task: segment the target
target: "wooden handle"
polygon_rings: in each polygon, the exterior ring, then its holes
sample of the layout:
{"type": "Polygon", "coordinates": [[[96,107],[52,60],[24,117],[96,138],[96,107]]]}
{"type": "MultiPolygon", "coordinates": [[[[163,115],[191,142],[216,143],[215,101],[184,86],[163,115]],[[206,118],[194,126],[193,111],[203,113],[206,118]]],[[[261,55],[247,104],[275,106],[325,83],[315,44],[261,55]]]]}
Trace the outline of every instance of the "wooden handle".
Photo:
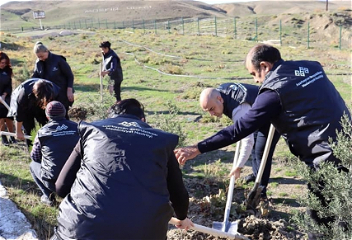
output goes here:
{"type": "MultiPolygon", "coordinates": [[[[16,134],[14,133],[2,131],[0,131],[0,135],[4,135],[9,136],[16,137],[16,134]]],[[[25,135],[24,137],[25,139],[29,139],[32,137],[28,135],[25,135]]]]}
{"type": "Polygon", "coordinates": [[[10,107],[9,106],[1,96],[0,97],[0,101],[9,111],[10,109],[10,107]]]}
{"type": "MultiPolygon", "coordinates": [[[[233,239],[237,240],[250,240],[244,236],[240,234],[232,234],[218,230],[211,228],[206,227],[196,224],[195,223],[193,228],[192,226],[191,229],[197,231],[205,233],[218,237],[233,239]]],[[[177,225],[178,221],[179,220],[173,217],[169,222],[169,224],[177,225]]]]}

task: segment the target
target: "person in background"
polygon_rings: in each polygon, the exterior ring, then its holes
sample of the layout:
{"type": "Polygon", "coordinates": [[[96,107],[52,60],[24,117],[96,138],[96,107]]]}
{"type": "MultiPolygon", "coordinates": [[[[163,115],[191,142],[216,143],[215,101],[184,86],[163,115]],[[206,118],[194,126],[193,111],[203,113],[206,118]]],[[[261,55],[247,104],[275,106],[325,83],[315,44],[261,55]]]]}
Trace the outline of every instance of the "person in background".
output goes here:
{"type": "MultiPolygon", "coordinates": [[[[199,102],[202,109],[214,116],[220,117],[224,114],[236,123],[251,107],[255,100],[259,91],[259,87],[254,85],[238,83],[225,83],[216,88],[206,88],[201,93],[199,102]]],[[[253,174],[251,174],[245,178],[246,182],[254,181],[257,175],[266,143],[268,135],[270,124],[266,124],[257,131],[241,139],[241,146],[239,155],[238,164],[235,168],[230,171],[230,176],[234,175],[237,180],[240,176],[241,170],[252,153],[252,166],[253,174]]],[[[261,205],[267,210],[269,206],[266,192],[271,170],[272,158],[275,148],[280,136],[277,131],[274,135],[264,170],[260,185],[264,188],[261,193],[261,205]]]]}
{"type": "MultiPolygon", "coordinates": [[[[7,54],[3,52],[0,52],[0,96],[2,99],[8,106],[10,103],[11,96],[12,90],[12,81],[13,71],[12,69],[10,60],[7,54]]],[[[9,133],[10,132],[13,133],[14,131],[13,117],[7,117],[8,111],[7,107],[0,101],[0,130],[3,131],[5,130],[5,124],[9,133]]],[[[2,140],[2,144],[4,145],[8,145],[10,143],[16,143],[15,137],[11,136],[10,138],[10,142],[9,142],[7,137],[3,135],[1,136],[2,140]]]]}
{"type": "MultiPolygon", "coordinates": [[[[45,108],[48,103],[53,100],[64,101],[65,96],[60,95],[60,88],[55,84],[50,81],[43,79],[35,78],[31,78],[22,83],[12,92],[11,96],[10,109],[7,116],[15,117],[16,123],[16,138],[20,140],[24,140],[24,133],[30,135],[32,130],[35,128],[35,120],[42,126],[46,124],[48,120],[45,114],[45,108]],[[22,127],[25,129],[23,133],[22,127]]],[[[27,139],[27,146],[31,145],[31,141],[27,139]]]]}
{"type": "Polygon", "coordinates": [[[107,74],[110,78],[111,79],[109,80],[114,82],[113,90],[114,88],[114,94],[117,102],[121,101],[121,84],[123,80],[123,74],[121,66],[120,59],[116,53],[109,47],[111,47],[111,43],[109,41],[105,41],[100,43],[99,48],[100,46],[103,56],[103,60],[104,60],[101,74],[103,77],[107,74]]]}
{"type": "Polygon", "coordinates": [[[47,47],[41,42],[37,42],[34,46],[33,51],[36,54],[37,58],[35,65],[34,72],[31,78],[39,78],[48,80],[60,87],[60,95],[62,95],[62,103],[66,109],[66,118],[68,118],[67,114],[70,106],[72,106],[74,99],[74,92],[73,88],[74,76],[71,69],[69,65],[66,61],[66,58],[60,55],[56,55],[49,51],[47,47]]]}
{"type": "Polygon", "coordinates": [[[135,99],[125,99],[111,107],[110,118],[91,123],[79,122],[78,129],[81,138],[63,168],[56,182],[56,191],[58,195],[65,198],[59,206],[58,224],[52,239],[155,239],[165,240],[169,221],[174,213],[179,220],[177,227],[187,229],[194,225],[187,217],[189,201],[188,193],[184,185],[181,172],[173,151],[178,143],[178,136],[167,132],[152,128],[146,123],[143,106],[135,99]]]}
{"type": "Polygon", "coordinates": [[[47,104],[45,111],[46,116],[49,120],[49,122],[39,129],[33,144],[31,155],[32,162],[30,164],[30,172],[35,182],[42,192],[41,201],[44,204],[52,206],[55,201],[55,183],[60,172],[65,163],[79,139],[79,136],[77,130],[77,123],[70,121],[65,118],[66,110],[62,103],[56,101],[52,101],[47,104]]]}
{"type": "MultiPolygon", "coordinates": [[[[320,63],[315,61],[284,61],[279,50],[272,46],[265,44],[258,44],[249,51],[246,60],[246,68],[255,81],[262,84],[257,97],[250,110],[240,119],[235,123],[196,145],[174,150],[180,164],[202,153],[221,148],[238,141],[262,126],[271,122],[279,133],[284,137],[292,153],[307,165],[313,171],[319,171],[320,164],[326,162],[333,163],[338,171],[348,171],[341,163],[340,159],[336,158],[330,145],[330,141],[337,142],[337,131],[342,131],[341,120],[345,113],[351,121],[351,115],[344,101],[325,73],[320,63]]],[[[310,217],[317,223],[329,226],[340,220],[332,216],[328,217],[321,216],[318,211],[309,210],[310,217]]],[[[325,199],[319,190],[315,190],[308,184],[309,191],[317,197],[323,207],[329,207],[329,199],[325,199]]],[[[310,232],[307,239],[325,239],[321,235],[315,232],[310,232]]],[[[325,184],[322,180],[316,183],[323,189],[325,184]]]]}

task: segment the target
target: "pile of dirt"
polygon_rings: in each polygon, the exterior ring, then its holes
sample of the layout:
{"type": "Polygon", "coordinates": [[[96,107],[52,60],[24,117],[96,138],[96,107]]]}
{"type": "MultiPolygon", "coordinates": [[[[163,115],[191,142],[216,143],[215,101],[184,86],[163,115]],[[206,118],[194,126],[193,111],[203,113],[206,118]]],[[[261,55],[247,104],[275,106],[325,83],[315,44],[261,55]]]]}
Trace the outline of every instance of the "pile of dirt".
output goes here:
{"type": "MultiPolygon", "coordinates": [[[[271,214],[267,217],[261,217],[259,211],[246,210],[244,203],[247,193],[242,187],[236,187],[234,191],[233,201],[229,221],[238,223],[238,233],[239,233],[250,239],[257,239],[261,240],[278,239],[282,240],[301,239],[305,238],[303,233],[295,229],[295,226],[285,220],[274,214],[271,214]]],[[[214,179],[185,179],[185,184],[190,194],[190,203],[188,216],[194,223],[211,228],[213,222],[223,222],[227,193],[221,189],[219,189],[219,183],[214,179]]],[[[170,225],[170,228],[168,232],[168,239],[201,239],[207,239],[211,240],[216,239],[222,239],[204,233],[198,232],[192,230],[186,231],[178,229],[170,225]]],[[[270,208],[272,208],[272,204],[270,204],[270,208]]]]}
{"type": "Polygon", "coordinates": [[[71,109],[70,107],[68,114],[69,118],[78,121],[84,120],[86,119],[88,115],[94,115],[94,109],[90,108],[78,107],[72,107],[71,109]]]}

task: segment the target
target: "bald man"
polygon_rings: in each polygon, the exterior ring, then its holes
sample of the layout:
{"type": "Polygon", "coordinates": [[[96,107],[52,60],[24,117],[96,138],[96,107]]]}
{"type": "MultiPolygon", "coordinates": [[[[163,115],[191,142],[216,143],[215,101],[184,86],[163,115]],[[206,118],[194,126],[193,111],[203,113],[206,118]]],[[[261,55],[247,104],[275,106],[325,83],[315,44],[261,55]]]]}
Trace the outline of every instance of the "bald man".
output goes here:
{"type": "MultiPolygon", "coordinates": [[[[235,123],[249,111],[257,96],[259,91],[259,87],[254,85],[238,83],[226,83],[219,86],[217,89],[213,88],[205,88],[202,92],[199,99],[201,108],[205,111],[209,112],[212,116],[221,117],[223,114],[230,118],[235,123]]],[[[246,182],[254,181],[258,173],[268,134],[270,123],[263,126],[257,131],[241,138],[241,146],[237,165],[230,171],[230,176],[234,175],[236,179],[240,177],[241,170],[252,153],[252,166],[253,174],[248,175],[245,179],[246,182]]],[[[276,132],[273,139],[263,174],[260,185],[263,187],[261,194],[262,201],[267,202],[267,197],[266,193],[267,187],[269,181],[273,154],[280,135],[276,132]]],[[[179,162],[182,164],[185,162],[179,162]]]]}
{"type": "MultiPolygon", "coordinates": [[[[279,50],[272,46],[265,44],[258,44],[249,51],[246,60],[246,68],[255,81],[262,84],[257,97],[250,110],[240,119],[232,125],[220,131],[207,139],[200,142],[196,145],[175,150],[176,156],[181,163],[202,153],[207,152],[224,147],[240,140],[265,124],[272,123],[276,129],[285,139],[292,153],[307,165],[313,171],[318,171],[322,163],[329,162],[334,164],[338,171],[349,171],[341,165],[341,160],[335,156],[330,142],[337,143],[337,131],[342,131],[341,119],[345,113],[351,121],[351,114],[344,101],[325,73],[320,63],[315,61],[284,61],[281,57],[279,50]]],[[[308,212],[315,222],[329,226],[345,220],[332,216],[326,217],[322,215],[315,209],[308,212]]],[[[317,184],[322,189],[315,189],[308,184],[309,191],[317,197],[325,208],[329,208],[329,199],[325,199],[321,191],[324,187],[326,181],[320,180],[317,184]]],[[[328,239],[313,231],[308,234],[308,239],[328,239]]]]}

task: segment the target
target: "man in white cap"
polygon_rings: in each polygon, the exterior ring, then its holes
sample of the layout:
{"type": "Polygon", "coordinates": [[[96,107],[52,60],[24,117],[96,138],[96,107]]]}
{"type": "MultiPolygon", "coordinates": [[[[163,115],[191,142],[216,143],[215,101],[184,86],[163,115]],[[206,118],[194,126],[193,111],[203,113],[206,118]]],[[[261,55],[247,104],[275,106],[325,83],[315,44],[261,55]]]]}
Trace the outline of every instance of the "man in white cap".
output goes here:
{"type": "Polygon", "coordinates": [[[54,191],[55,193],[55,182],[62,168],[78,141],[79,137],[77,130],[77,123],[76,123],[65,118],[66,110],[63,104],[58,101],[50,101],[46,107],[45,112],[49,122],[40,129],[39,130],[36,136],[31,153],[31,157],[32,161],[30,165],[30,170],[34,180],[42,192],[41,202],[48,205],[53,205],[55,198],[54,191]]]}

